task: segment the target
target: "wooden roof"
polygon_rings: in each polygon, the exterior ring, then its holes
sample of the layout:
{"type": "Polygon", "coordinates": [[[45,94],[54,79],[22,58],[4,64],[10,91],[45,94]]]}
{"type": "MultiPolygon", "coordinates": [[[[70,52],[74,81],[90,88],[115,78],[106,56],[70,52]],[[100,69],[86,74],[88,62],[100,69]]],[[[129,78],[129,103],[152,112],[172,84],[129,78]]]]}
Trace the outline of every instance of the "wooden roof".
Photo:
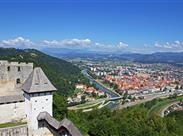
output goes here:
{"type": "Polygon", "coordinates": [[[37,116],[38,121],[45,120],[47,123],[58,131],[59,131],[60,128],[63,127],[73,136],[82,136],[82,135],[78,129],[71,121],[66,118],[65,118],[60,122],[55,119],[47,112],[41,112],[38,116],[38,118],[37,116]]]}

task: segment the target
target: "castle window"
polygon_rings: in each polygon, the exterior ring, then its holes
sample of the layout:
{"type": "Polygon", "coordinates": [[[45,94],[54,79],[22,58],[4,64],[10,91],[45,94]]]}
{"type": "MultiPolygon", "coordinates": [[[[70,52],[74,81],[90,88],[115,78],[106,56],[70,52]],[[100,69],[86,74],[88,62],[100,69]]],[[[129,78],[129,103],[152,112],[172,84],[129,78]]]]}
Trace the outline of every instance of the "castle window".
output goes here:
{"type": "Polygon", "coordinates": [[[20,66],[18,66],[18,71],[22,71],[20,69],[20,66]]]}
{"type": "Polygon", "coordinates": [[[45,100],[48,101],[48,99],[45,100]]]}
{"type": "Polygon", "coordinates": [[[10,66],[8,66],[7,69],[7,71],[10,71],[10,66]]]}
{"type": "Polygon", "coordinates": [[[22,83],[20,81],[20,79],[19,77],[16,81],[17,85],[18,84],[22,83]]]}
{"type": "Polygon", "coordinates": [[[34,101],[37,102],[37,100],[34,101]]]}

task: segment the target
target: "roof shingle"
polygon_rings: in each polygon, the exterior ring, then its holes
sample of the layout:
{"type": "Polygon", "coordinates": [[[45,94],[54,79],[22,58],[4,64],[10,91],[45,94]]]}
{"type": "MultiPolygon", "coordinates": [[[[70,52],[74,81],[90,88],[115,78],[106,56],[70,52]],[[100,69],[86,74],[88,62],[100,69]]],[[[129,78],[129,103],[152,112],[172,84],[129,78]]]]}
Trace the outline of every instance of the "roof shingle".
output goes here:
{"type": "Polygon", "coordinates": [[[24,101],[24,98],[22,94],[18,95],[14,95],[4,96],[0,96],[0,104],[11,103],[17,102],[21,102],[24,101]]]}
{"type": "Polygon", "coordinates": [[[52,91],[57,90],[52,84],[47,77],[40,67],[36,67],[38,68],[34,68],[33,72],[30,74],[28,78],[25,82],[22,87],[23,91],[27,92],[28,93],[44,92],[52,91]]]}

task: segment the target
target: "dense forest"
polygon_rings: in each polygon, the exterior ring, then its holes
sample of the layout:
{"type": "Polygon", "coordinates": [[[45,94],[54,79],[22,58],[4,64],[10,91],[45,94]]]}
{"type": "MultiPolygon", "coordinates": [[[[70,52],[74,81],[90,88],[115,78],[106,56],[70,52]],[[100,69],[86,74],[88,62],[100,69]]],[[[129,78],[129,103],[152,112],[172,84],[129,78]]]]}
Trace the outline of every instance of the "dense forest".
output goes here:
{"type": "Polygon", "coordinates": [[[173,118],[174,119],[176,123],[174,127],[176,128],[177,134],[182,136],[183,134],[183,111],[176,111],[171,113],[167,116],[173,118]]]}
{"type": "Polygon", "coordinates": [[[128,108],[125,109],[112,111],[108,109],[95,110],[90,112],[85,113],[81,112],[68,112],[68,116],[80,129],[84,135],[95,136],[183,136],[183,112],[179,112],[173,113],[168,116],[163,118],[155,114],[154,114],[149,117],[147,115],[150,108],[154,105],[154,101],[128,108]]]}

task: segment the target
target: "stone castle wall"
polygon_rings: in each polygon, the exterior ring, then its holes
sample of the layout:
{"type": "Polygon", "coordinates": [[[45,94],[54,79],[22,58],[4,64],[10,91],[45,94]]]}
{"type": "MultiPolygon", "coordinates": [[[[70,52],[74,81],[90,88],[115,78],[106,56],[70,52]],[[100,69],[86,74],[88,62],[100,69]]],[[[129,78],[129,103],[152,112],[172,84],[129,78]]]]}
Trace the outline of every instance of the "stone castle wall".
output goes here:
{"type": "Polygon", "coordinates": [[[16,90],[14,89],[15,87],[15,81],[11,80],[12,81],[8,81],[2,80],[4,81],[0,80],[0,96],[14,95],[12,94],[14,94],[16,90]]]}
{"type": "Polygon", "coordinates": [[[25,102],[15,102],[17,103],[1,104],[0,105],[0,123],[13,122],[17,121],[20,122],[20,121],[24,122],[26,121],[25,106],[25,102]]]}
{"type": "Polygon", "coordinates": [[[0,128],[0,136],[28,136],[28,132],[27,125],[18,125],[20,126],[8,127],[4,128],[0,128]]]}
{"type": "Polygon", "coordinates": [[[23,83],[28,77],[33,70],[33,63],[25,63],[21,62],[21,63],[16,62],[0,61],[0,80],[5,80],[7,81],[12,80],[17,81],[15,80],[20,79],[20,83],[23,83]]]}

